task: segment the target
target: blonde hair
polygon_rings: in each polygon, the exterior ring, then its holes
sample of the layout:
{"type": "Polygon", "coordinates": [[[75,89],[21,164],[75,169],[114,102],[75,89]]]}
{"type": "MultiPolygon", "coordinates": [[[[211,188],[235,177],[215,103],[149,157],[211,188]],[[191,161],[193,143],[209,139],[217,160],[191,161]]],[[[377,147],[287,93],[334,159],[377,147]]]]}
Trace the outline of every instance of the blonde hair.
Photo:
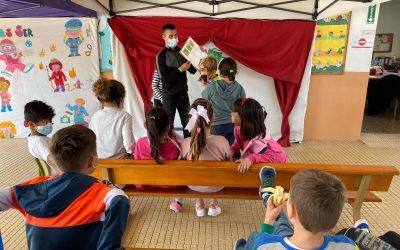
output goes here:
{"type": "Polygon", "coordinates": [[[216,71],[218,67],[218,63],[216,59],[215,58],[211,56],[207,56],[207,57],[201,60],[199,67],[201,69],[205,69],[207,72],[207,76],[209,77],[213,74],[211,73],[216,71]]]}
{"type": "MultiPolygon", "coordinates": [[[[194,127],[192,128],[191,135],[191,139],[190,146],[192,161],[198,161],[198,160],[203,149],[206,145],[207,139],[207,135],[206,130],[211,126],[211,122],[207,123],[205,119],[203,117],[199,116],[196,121],[194,127]]],[[[207,110],[207,114],[210,119],[213,117],[213,111],[211,103],[205,99],[201,98],[195,100],[191,106],[191,108],[196,109],[198,105],[202,106],[207,110]]]]}
{"type": "Polygon", "coordinates": [[[3,129],[7,128],[11,128],[10,134],[10,138],[12,138],[17,132],[17,131],[14,124],[13,123],[9,121],[4,121],[6,122],[1,122],[0,125],[0,138],[5,138],[5,133],[4,135],[3,129]]]}

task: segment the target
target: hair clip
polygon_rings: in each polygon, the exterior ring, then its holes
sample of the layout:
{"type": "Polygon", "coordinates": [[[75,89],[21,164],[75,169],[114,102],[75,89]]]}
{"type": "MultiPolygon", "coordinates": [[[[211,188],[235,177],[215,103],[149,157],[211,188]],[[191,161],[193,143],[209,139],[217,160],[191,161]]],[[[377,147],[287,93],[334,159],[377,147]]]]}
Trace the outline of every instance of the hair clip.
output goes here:
{"type": "Polygon", "coordinates": [[[196,131],[197,131],[198,135],[201,131],[201,128],[199,126],[196,131]]]}
{"type": "Polygon", "coordinates": [[[234,70],[232,69],[229,70],[230,73],[234,73],[234,70]]]}
{"type": "Polygon", "coordinates": [[[156,120],[155,116],[151,116],[150,119],[156,120]]]}
{"type": "Polygon", "coordinates": [[[242,106],[247,100],[247,98],[243,98],[241,102],[242,106]]]}

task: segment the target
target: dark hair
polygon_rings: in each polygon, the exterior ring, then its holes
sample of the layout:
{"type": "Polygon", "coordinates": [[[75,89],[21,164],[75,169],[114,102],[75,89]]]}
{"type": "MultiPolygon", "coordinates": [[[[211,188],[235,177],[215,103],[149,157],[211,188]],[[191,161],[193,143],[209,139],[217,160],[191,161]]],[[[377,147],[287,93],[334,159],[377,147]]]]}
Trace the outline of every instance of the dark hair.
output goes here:
{"type": "Polygon", "coordinates": [[[146,121],[145,121],[147,129],[147,133],[150,144],[151,150],[151,155],[157,163],[161,164],[160,155],[160,149],[161,145],[160,140],[162,135],[168,130],[169,124],[169,117],[167,113],[163,109],[159,107],[156,107],[149,110],[145,117],[146,121]]]}
{"type": "Polygon", "coordinates": [[[173,24],[169,23],[170,24],[165,24],[162,28],[162,33],[163,33],[167,30],[175,30],[176,28],[177,27],[173,24]]]}
{"type": "Polygon", "coordinates": [[[68,127],[61,129],[55,133],[51,140],[50,149],[51,154],[54,158],[58,166],[65,172],[73,172],[81,170],[85,165],[88,161],[91,156],[96,155],[96,136],[94,132],[88,128],[81,125],[73,125],[68,127]]]}
{"type": "MultiPolygon", "coordinates": [[[[191,132],[191,136],[190,149],[191,149],[192,161],[197,161],[199,158],[203,148],[205,147],[207,138],[206,129],[208,129],[211,125],[211,120],[208,124],[206,121],[203,117],[199,116],[196,121],[194,126],[191,132]]],[[[212,119],[213,115],[213,111],[211,103],[205,99],[201,98],[195,100],[191,106],[191,108],[196,109],[196,111],[199,105],[204,107],[207,111],[207,114],[210,120],[212,119]]]]}
{"type": "Polygon", "coordinates": [[[26,104],[24,108],[24,117],[26,122],[30,121],[36,123],[40,122],[41,120],[48,119],[53,119],[55,115],[55,113],[54,109],[50,106],[43,102],[38,100],[34,100],[26,104]]]}
{"type": "Polygon", "coordinates": [[[234,106],[234,111],[238,113],[241,121],[240,128],[240,134],[243,136],[245,140],[250,140],[260,135],[263,139],[266,135],[266,131],[265,120],[267,116],[267,113],[261,105],[255,100],[251,98],[242,98],[235,101],[234,106]]]}
{"type": "Polygon", "coordinates": [[[125,98],[126,91],[125,88],[122,83],[116,80],[109,80],[104,78],[100,78],[93,84],[92,89],[95,95],[100,102],[116,102],[116,103],[119,107],[122,99],[125,98]]]}
{"type": "Polygon", "coordinates": [[[292,177],[290,184],[290,202],[294,204],[301,224],[306,230],[313,233],[326,232],[334,228],[338,221],[346,201],[346,190],[343,184],[336,176],[321,170],[302,170],[292,177]]]}
{"type": "Polygon", "coordinates": [[[223,76],[228,77],[230,81],[235,81],[235,76],[237,73],[237,65],[235,61],[231,58],[224,58],[220,63],[218,67],[221,76],[223,76]]]}

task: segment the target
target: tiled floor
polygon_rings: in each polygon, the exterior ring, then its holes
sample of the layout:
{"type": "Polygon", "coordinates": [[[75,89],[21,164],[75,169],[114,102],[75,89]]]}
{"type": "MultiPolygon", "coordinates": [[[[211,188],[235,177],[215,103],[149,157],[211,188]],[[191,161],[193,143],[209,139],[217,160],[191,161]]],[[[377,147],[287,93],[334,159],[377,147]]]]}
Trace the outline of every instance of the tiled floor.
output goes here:
{"type": "Polygon", "coordinates": [[[400,134],[400,105],[399,103],[398,108],[396,116],[394,116],[394,102],[393,105],[385,111],[380,114],[372,116],[370,116],[364,115],[364,117],[362,127],[362,132],[365,133],[381,133],[396,134],[400,134]]]}
{"type": "MultiPolygon", "coordinates": [[[[257,231],[264,214],[263,206],[258,201],[228,200],[219,201],[224,213],[215,218],[206,217],[198,219],[195,215],[193,198],[184,200],[184,211],[178,215],[171,213],[167,208],[171,199],[142,197],[131,199],[132,212],[123,241],[124,246],[152,248],[181,249],[231,249],[235,241],[241,237],[245,237],[252,231],[257,231]]],[[[363,141],[353,142],[322,142],[310,141],[287,148],[290,162],[315,163],[369,164],[394,165],[400,168],[400,134],[384,135],[370,135],[363,135],[363,141]]],[[[0,143],[0,187],[4,187],[18,183],[31,177],[38,172],[34,161],[27,152],[25,140],[8,140],[2,139],[0,143]]],[[[400,177],[395,177],[389,192],[378,194],[383,198],[383,203],[365,203],[362,209],[363,216],[370,222],[373,232],[378,235],[390,229],[400,233],[400,210],[399,206],[400,188],[400,177]]],[[[6,249],[26,249],[26,242],[22,217],[15,211],[8,211],[0,214],[0,224],[6,249]]],[[[347,205],[335,230],[350,226],[352,222],[351,206],[347,205]]]]}

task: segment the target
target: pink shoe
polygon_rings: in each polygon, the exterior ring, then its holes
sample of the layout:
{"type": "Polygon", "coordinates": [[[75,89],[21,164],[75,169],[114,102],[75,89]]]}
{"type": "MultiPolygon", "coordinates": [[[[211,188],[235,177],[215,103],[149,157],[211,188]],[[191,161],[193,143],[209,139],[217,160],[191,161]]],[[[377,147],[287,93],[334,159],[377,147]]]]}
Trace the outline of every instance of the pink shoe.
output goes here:
{"type": "Polygon", "coordinates": [[[220,207],[218,205],[214,204],[210,204],[209,206],[208,213],[209,216],[218,216],[222,212],[220,207]]]}
{"type": "Polygon", "coordinates": [[[169,208],[171,208],[169,209],[175,212],[175,213],[179,213],[182,208],[182,205],[175,201],[174,202],[170,204],[169,208]]]}
{"type": "Polygon", "coordinates": [[[196,213],[198,217],[204,217],[205,215],[205,211],[204,204],[202,204],[200,205],[196,204],[196,213]]]}

